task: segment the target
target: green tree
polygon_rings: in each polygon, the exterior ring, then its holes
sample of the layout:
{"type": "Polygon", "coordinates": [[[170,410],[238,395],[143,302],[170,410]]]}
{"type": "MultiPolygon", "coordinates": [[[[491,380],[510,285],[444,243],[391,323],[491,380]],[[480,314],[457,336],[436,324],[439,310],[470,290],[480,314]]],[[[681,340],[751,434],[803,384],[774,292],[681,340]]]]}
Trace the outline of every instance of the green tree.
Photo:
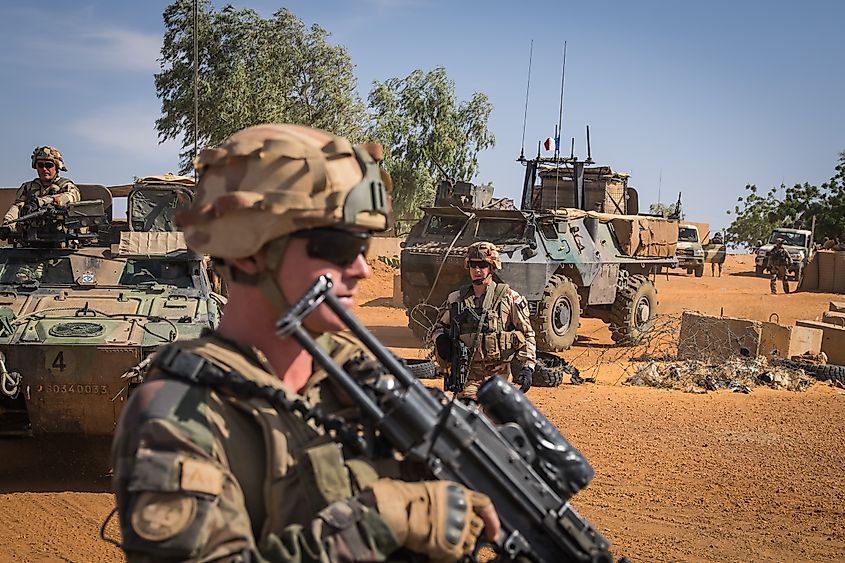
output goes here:
{"type": "Polygon", "coordinates": [[[199,91],[198,123],[194,123],[193,96],[193,21],[191,0],[177,0],[166,8],[163,15],[166,30],[161,51],[160,72],[155,75],[156,93],[162,101],[162,117],[155,122],[160,141],[181,138],[180,160],[183,172],[189,170],[193,151],[193,134],[197,128],[200,147],[217,145],[234,132],[252,125],[269,122],[303,123],[357,140],[362,138],[367,118],[364,104],[357,94],[352,62],[344,47],[329,45],[327,31],[316,25],[309,28],[291,12],[283,8],[266,20],[250,9],[237,10],[229,5],[216,12],[207,0],[200,0],[197,26],[199,91]]]}
{"type": "Polygon", "coordinates": [[[432,203],[437,180],[443,179],[444,174],[453,179],[471,180],[478,171],[478,152],[495,145],[495,138],[486,125],[493,107],[485,94],[476,92],[469,101],[458,102],[454,84],[448,77],[443,66],[428,72],[416,70],[403,79],[395,78],[383,82],[375,81],[369,97],[369,108],[373,120],[367,132],[369,138],[385,145],[385,165],[393,180],[393,199],[395,216],[399,219],[407,219],[418,216],[418,206],[432,203]]]}
{"type": "Polygon", "coordinates": [[[811,229],[814,216],[816,221],[815,233],[819,236],[838,237],[841,241],[845,231],[845,151],[841,151],[836,172],[829,182],[824,183],[819,187],[807,183],[794,185],[788,188],[782,185],[778,188],[772,188],[764,195],[759,195],[757,185],[746,185],[747,195],[739,197],[733,211],[728,210],[728,214],[736,217],[726,231],[727,241],[732,244],[749,248],[753,247],[757,240],[767,240],[773,229],[781,227],[804,229],[811,229]],[[777,197],[782,192],[782,198],[777,197]]]}

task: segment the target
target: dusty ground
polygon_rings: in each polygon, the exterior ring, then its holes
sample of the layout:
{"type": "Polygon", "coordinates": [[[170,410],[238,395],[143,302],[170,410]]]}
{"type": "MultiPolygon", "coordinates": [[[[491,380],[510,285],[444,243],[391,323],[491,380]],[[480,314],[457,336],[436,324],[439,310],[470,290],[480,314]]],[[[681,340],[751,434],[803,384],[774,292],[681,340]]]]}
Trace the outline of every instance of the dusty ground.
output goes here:
{"type": "MultiPolygon", "coordinates": [[[[818,383],[802,394],[760,388],[747,395],[723,391],[701,395],[621,385],[629,366],[626,362],[607,363],[610,335],[603,324],[586,319],[578,343],[564,355],[586,372],[599,361],[598,384],[530,390],[530,397],[592,462],[597,474],[591,485],[576,496],[572,504],[613,542],[616,553],[638,561],[845,561],[845,440],[845,390],[818,383]]],[[[113,506],[107,480],[90,467],[81,467],[73,451],[63,454],[59,464],[52,456],[57,445],[34,446],[21,440],[0,441],[0,525],[5,540],[0,545],[0,561],[121,561],[118,549],[99,539],[99,526],[113,506]]],[[[675,313],[686,310],[766,320],[775,312],[782,323],[820,316],[834,296],[825,294],[768,295],[768,281],[746,273],[754,267],[749,256],[730,257],[722,278],[661,275],[657,281],[662,312],[675,313]]],[[[424,355],[405,326],[405,312],[389,305],[392,277],[387,268],[377,264],[374,278],[363,286],[358,314],[386,343],[408,358],[424,355]]],[[[107,528],[107,536],[116,537],[114,524],[107,528]]]]}

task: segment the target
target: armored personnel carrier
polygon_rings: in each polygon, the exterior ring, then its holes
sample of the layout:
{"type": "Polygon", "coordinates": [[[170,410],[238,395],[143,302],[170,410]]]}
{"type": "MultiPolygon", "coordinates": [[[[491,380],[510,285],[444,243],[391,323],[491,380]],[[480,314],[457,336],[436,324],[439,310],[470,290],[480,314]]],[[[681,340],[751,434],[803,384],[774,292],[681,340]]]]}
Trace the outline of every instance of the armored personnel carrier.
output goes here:
{"type": "Polygon", "coordinates": [[[572,159],[537,159],[528,161],[521,211],[465,207],[456,201],[438,200],[435,207],[424,208],[424,217],[412,228],[401,254],[401,287],[411,330],[424,339],[449,292],[468,283],[462,256],[467,246],[478,240],[487,240],[499,246],[503,267],[497,276],[527,298],[539,349],[555,353],[568,349],[574,341],[581,317],[598,317],[610,325],[614,342],[634,341],[652,328],[657,306],[656,289],[650,277],[662,267],[674,267],[678,231],[677,222],[644,216],[600,212],[609,204],[619,213],[636,213],[636,193],[627,187],[627,177],[602,169],[585,174],[584,165],[591,162],[572,159]],[[570,199],[581,207],[552,208],[550,202],[564,199],[567,190],[575,190],[570,199]],[[585,189],[585,177],[594,178],[591,190],[585,189]],[[601,185],[604,195],[592,197],[601,185]],[[538,174],[544,181],[536,184],[538,174]]]}
{"type": "Polygon", "coordinates": [[[190,203],[193,197],[193,179],[168,175],[138,179],[134,184],[110,188],[81,184],[82,202],[63,211],[58,224],[43,221],[47,213],[20,227],[10,246],[0,250],[0,435],[24,435],[41,436],[57,434],[110,436],[130,389],[139,383],[146,361],[158,346],[179,339],[195,338],[203,329],[216,327],[225,298],[212,292],[205,259],[187,249],[182,233],[175,230],[173,216],[175,210],[190,203]],[[115,197],[127,198],[127,220],[114,220],[111,213],[115,197]]]}

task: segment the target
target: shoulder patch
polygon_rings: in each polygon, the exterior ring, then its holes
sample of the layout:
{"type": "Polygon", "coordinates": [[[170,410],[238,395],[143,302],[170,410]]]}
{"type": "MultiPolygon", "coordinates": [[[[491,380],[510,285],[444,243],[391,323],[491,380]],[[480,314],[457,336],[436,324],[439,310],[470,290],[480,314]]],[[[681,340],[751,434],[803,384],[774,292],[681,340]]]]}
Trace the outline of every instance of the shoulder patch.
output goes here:
{"type": "Polygon", "coordinates": [[[134,532],[140,537],[148,541],[160,542],[174,537],[186,529],[195,519],[197,511],[197,503],[196,498],[190,496],[171,493],[148,491],[140,494],[135,503],[131,517],[131,525],[134,532]]]}
{"type": "Polygon", "coordinates": [[[222,492],[224,479],[223,471],[218,467],[210,463],[189,458],[182,462],[180,482],[180,488],[185,491],[189,491],[203,493],[216,496],[222,492]]]}

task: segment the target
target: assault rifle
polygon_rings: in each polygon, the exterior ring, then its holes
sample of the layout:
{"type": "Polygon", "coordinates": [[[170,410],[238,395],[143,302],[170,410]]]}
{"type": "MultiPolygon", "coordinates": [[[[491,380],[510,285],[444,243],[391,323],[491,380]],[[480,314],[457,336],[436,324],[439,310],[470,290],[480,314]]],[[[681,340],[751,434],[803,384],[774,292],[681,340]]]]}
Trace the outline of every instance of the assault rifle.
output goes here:
{"type": "Polygon", "coordinates": [[[4,222],[0,226],[1,227],[6,227],[21,222],[26,222],[46,215],[55,216],[59,213],[60,208],[52,204],[48,204],[32,212],[20,216],[16,219],[4,222]]]}
{"type": "Polygon", "coordinates": [[[449,335],[451,346],[451,363],[449,373],[445,375],[444,382],[444,390],[457,393],[463,390],[466,384],[469,359],[468,348],[461,339],[459,317],[461,313],[461,305],[458,301],[450,305],[450,330],[449,335]]]}
{"type": "Polygon", "coordinates": [[[594,473],[589,463],[521,392],[496,375],[483,383],[476,394],[481,407],[445,397],[439,390],[426,388],[329,292],[332,286],[331,277],[321,276],[306,293],[277,323],[277,334],[282,337],[293,336],[356,403],[377,432],[377,436],[406,458],[423,462],[434,478],[455,481],[491,497],[501,522],[502,532],[492,546],[501,560],[526,560],[540,562],[580,561],[598,563],[612,563],[608,541],[569,505],[568,499],[588,484],[594,473]],[[391,375],[370,384],[359,383],[324,351],[302,325],[303,319],[324,303],[370,351],[391,375]]]}

